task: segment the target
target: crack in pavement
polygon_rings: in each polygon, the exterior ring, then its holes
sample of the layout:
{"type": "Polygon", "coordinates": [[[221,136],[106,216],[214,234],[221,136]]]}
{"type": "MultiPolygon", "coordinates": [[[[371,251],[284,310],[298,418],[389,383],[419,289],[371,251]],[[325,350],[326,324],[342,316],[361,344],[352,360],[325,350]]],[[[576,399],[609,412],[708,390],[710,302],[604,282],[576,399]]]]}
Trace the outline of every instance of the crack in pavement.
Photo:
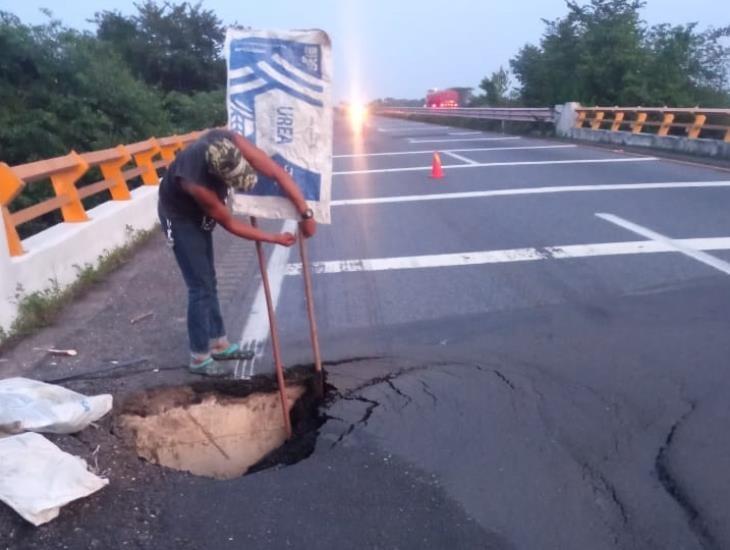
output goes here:
{"type": "Polygon", "coordinates": [[[374,410],[381,404],[377,401],[365,398],[361,396],[341,396],[341,399],[348,401],[356,401],[369,404],[362,417],[358,421],[351,423],[347,430],[342,433],[332,444],[330,447],[331,449],[343,441],[345,437],[351,434],[358,425],[366,425],[372,415],[374,410]]]}
{"type": "Polygon", "coordinates": [[[436,395],[432,392],[428,383],[423,380],[419,380],[420,383],[422,387],[423,392],[427,395],[431,397],[434,406],[438,403],[438,399],[436,395]]]}
{"type": "Polygon", "coordinates": [[[697,403],[692,400],[689,404],[690,408],[672,425],[663,444],[658,451],[655,460],[655,471],[662,486],[667,493],[678,505],[686,517],[691,530],[704,548],[711,549],[719,548],[716,539],[709,530],[703,517],[689,496],[686,490],[671,472],[669,464],[669,456],[677,431],[696,409],[697,403]]]}
{"type": "Polygon", "coordinates": [[[497,369],[493,369],[494,374],[507,385],[510,389],[514,391],[515,389],[515,385],[511,382],[512,381],[508,378],[501,372],[497,369]]]}
{"type": "Polygon", "coordinates": [[[398,395],[405,399],[405,403],[402,405],[401,410],[406,407],[413,402],[413,399],[401,390],[393,383],[392,379],[388,379],[385,381],[391,389],[398,395]]]}

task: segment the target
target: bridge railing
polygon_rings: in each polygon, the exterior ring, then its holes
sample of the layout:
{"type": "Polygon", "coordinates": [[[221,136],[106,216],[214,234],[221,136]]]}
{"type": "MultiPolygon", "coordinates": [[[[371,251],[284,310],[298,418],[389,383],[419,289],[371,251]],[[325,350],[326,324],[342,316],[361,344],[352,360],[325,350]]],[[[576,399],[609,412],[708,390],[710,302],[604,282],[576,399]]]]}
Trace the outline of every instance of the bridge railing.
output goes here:
{"type": "Polygon", "coordinates": [[[75,223],[90,221],[82,200],[108,190],[113,201],[131,200],[129,181],[139,176],[144,185],[157,185],[159,181],[157,170],[166,167],[174,158],[176,152],[198,137],[199,132],[159,139],[151,138],[146,141],[93,152],[79,154],[73,151],[64,156],[10,167],[0,161],[0,213],[4,225],[10,256],[20,256],[25,253],[18,231],[18,226],[60,209],[62,221],[75,223]],[[11,202],[29,185],[40,185],[50,181],[54,192],[53,197],[16,211],[10,212],[11,202]],[[93,168],[98,168],[103,179],[80,187],[76,184],[93,168]]]}
{"type": "Polygon", "coordinates": [[[618,107],[577,107],[575,110],[577,114],[575,128],[585,128],[595,130],[626,131],[636,134],[646,133],[661,136],[681,136],[691,139],[704,138],[721,140],[730,144],[730,109],[672,108],[618,107]]]}
{"type": "Polygon", "coordinates": [[[377,110],[376,114],[391,115],[412,115],[442,117],[451,117],[503,121],[538,122],[554,122],[555,112],[553,108],[499,108],[495,107],[459,108],[421,108],[399,107],[382,107],[377,110]]]}

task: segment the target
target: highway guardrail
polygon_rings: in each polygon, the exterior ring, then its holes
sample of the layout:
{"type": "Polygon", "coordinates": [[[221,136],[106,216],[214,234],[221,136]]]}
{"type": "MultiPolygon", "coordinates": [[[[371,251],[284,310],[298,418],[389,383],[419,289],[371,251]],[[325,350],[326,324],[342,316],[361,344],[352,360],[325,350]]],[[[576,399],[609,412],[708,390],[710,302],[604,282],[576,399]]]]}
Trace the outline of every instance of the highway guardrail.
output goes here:
{"type": "Polygon", "coordinates": [[[502,121],[543,122],[554,123],[555,111],[551,108],[500,108],[496,107],[476,108],[419,108],[397,107],[385,107],[377,110],[377,114],[402,116],[407,115],[442,117],[452,117],[474,119],[502,121]]]}
{"type": "Polygon", "coordinates": [[[170,164],[178,151],[197,138],[200,132],[192,132],[184,135],[177,135],[159,139],[153,138],[141,142],[93,152],[79,154],[73,151],[64,156],[10,167],[0,161],[0,213],[5,228],[10,256],[22,256],[24,252],[17,227],[59,209],[64,222],[85,222],[89,220],[82,200],[108,190],[112,200],[122,201],[131,199],[128,181],[139,177],[144,185],[157,185],[159,181],[158,170],[170,164]],[[14,212],[10,212],[10,204],[28,184],[37,185],[47,181],[52,184],[55,196],[14,212]],[[78,187],[77,183],[88,171],[97,166],[103,176],[102,180],[78,187]]]}
{"type": "Polygon", "coordinates": [[[674,135],[694,139],[702,138],[717,139],[730,143],[730,109],[674,108],[617,107],[576,107],[577,116],[575,127],[596,130],[627,131],[636,134],[652,134],[660,136],[674,135]]]}

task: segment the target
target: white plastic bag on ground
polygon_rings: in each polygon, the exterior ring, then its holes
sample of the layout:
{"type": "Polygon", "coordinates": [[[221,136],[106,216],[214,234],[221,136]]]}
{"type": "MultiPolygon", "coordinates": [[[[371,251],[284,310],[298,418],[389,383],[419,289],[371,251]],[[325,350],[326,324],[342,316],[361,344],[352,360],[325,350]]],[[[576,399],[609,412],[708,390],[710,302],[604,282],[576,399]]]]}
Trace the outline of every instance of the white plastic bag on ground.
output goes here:
{"type": "Polygon", "coordinates": [[[88,397],[59,386],[24,378],[11,378],[0,381],[0,433],[21,433],[25,431],[56,433],[73,433],[78,432],[110,411],[112,407],[112,396],[108,394],[88,397]]]}
{"type": "Polygon", "coordinates": [[[64,452],[41,435],[34,433],[26,433],[0,439],[0,500],[7,504],[28,521],[37,526],[52,520],[57,517],[62,506],[80,498],[90,495],[108,484],[108,480],[99,477],[88,471],[84,460],[64,452]]]}

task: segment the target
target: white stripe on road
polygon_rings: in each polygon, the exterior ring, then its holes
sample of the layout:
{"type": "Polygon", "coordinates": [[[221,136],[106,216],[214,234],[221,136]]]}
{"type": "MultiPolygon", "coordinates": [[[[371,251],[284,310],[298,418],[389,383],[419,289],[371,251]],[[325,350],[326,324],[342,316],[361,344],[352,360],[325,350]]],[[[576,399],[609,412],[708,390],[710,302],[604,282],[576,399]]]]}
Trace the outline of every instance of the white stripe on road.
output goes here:
{"type": "Polygon", "coordinates": [[[597,213],[596,216],[625,229],[631,232],[649,239],[659,245],[683,254],[697,261],[714,268],[726,274],[730,275],[730,264],[703,251],[709,249],[701,246],[692,246],[691,239],[681,240],[676,240],[634,223],[614,215],[606,213],[597,213]]]}
{"type": "Polygon", "coordinates": [[[486,137],[484,138],[468,138],[446,139],[417,139],[413,138],[408,140],[410,143],[438,143],[461,142],[489,141],[510,141],[523,139],[520,137],[486,137]]]}
{"type": "MultiPolygon", "coordinates": [[[[562,145],[528,146],[506,147],[468,148],[450,148],[449,152],[480,152],[503,151],[528,150],[577,148],[577,145],[571,144],[565,144],[562,145]]],[[[352,154],[345,154],[333,155],[333,158],[361,158],[405,155],[424,154],[431,154],[434,152],[432,148],[427,150],[404,151],[394,152],[368,153],[352,154]]]]}
{"type": "Polygon", "coordinates": [[[447,135],[454,136],[471,136],[480,135],[483,133],[481,132],[475,131],[472,131],[468,132],[449,132],[449,134],[447,135]]]}
{"type": "Polygon", "coordinates": [[[443,151],[443,155],[444,154],[456,160],[458,160],[468,164],[473,164],[471,165],[479,164],[478,161],[475,161],[466,157],[453,152],[454,151],[443,151]]]}
{"type": "Polygon", "coordinates": [[[657,189],[715,188],[730,188],[730,181],[708,181],[706,182],[677,182],[621,184],[585,185],[517,188],[480,191],[402,196],[382,197],[336,200],[331,202],[331,206],[346,206],[376,204],[446,200],[522,195],[578,192],[646,190],[657,189]]]}
{"type": "MultiPolygon", "coordinates": [[[[269,324],[268,313],[263,283],[259,287],[241,336],[240,344],[243,349],[253,350],[255,354],[253,359],[241,362],[237,365],[235,374],[237,378],[248,378],[253,375],[256,360],[261,358],[267,341],[269,337],[269,324]]],[[[291,248],[276,245],[270,256],[267,267],[274,310],[276,310],[290,254],[291,248]]],[[[297,224],[296,220],[286,220],[280,232],[290,232],[296,234],[297,224]]]]}
{"type": "Polygon", "coordinates": [[[413,127],[405,127],[383,128],[378,128],[378,131],[383,133],[398,132],[427,131],[441,131],[445,132],[448,128],[436,126],[433,127],[415,126],[413,127]]]}
{"type": "MultiPolygon", "coordinates": [[[[615,163],[638,162],[654,161],[659,159],[653,157],[633,157],[629,158],[595,159],[566,160],[536,161],[499,162],[470,164],[448,165],[442,167],[446,169],[487,167],[512,166],[553,165],[580,164],[601,163],[615,163]]],[[[379,169],[360,170],[333,172],[334,176],[349,175],[360,175],[365,174],[405,172],[426,171],[431,170],[433,166],[412,167],[379,169]]]]}
{"type": "MultiPolygon", "coordinates": [[[[365,272],[463,266],[534,261],[556,259],[571,259],[593,257],[655,253],[678,252],[678,246],[696,250],[730,250],[730,237],[683,239],[666,243],[654,240],[605,243],[561,246],[542,248],[527,248],[402,257],[314,262],[311,267],[315,274],[330,274],[348,272],[365,272]]],[[[301,263],[292,263],[287,266],[286,275],[291,276],[300,275],[302,271],[301,263]]]]}

